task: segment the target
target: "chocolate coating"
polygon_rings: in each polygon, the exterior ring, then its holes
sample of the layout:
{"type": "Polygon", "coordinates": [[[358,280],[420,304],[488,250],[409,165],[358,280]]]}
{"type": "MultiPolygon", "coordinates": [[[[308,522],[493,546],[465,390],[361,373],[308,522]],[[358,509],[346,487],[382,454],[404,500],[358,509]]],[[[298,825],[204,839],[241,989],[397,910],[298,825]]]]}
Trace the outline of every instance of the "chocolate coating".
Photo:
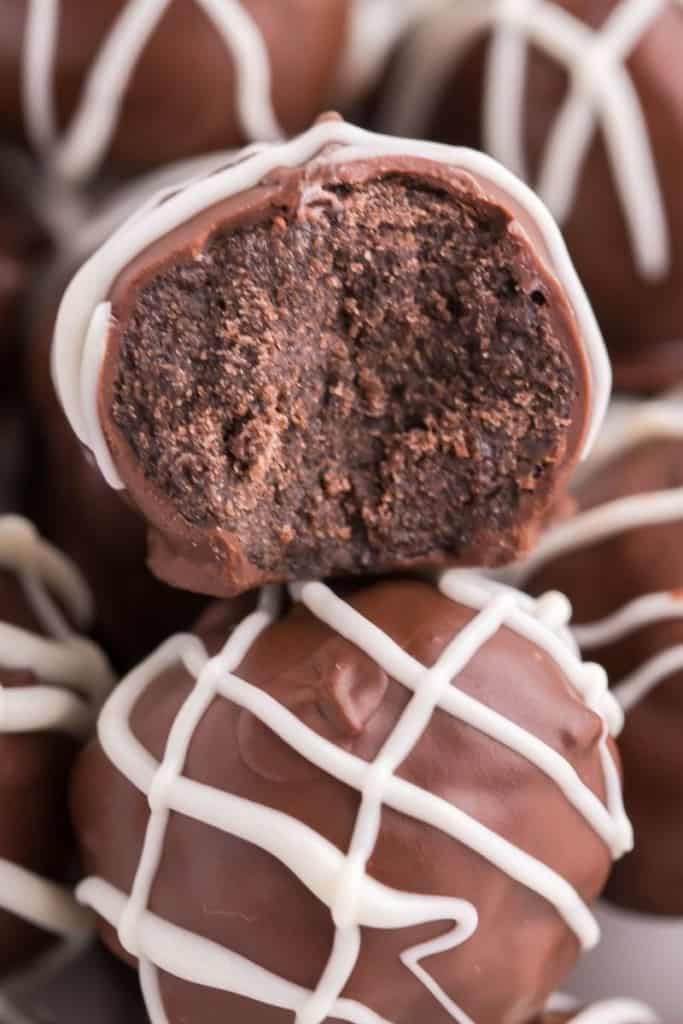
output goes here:
{"type": "MultiPolygon", "coordinates": [[[[661,390],[683,380],[683,209],[679,171],[683,156],[683,83],[676,69],[683,40],[683,7],[671,1],[637,35],[623,63],[633,83],[645,126],[645,152],[650,146],[655,185],[649,181],[650,170],[641,157],[641,126],[624,112],[624,93],[617,94],[617,74],[609,65],[593,79],[585,53],[591,40],[580,41],[574,55],[591,111],[600,110],[601,82],[610,86],[610,110],[597,116],[562,225],[569,248],[595,309],[609,347],[618,386],[637,392],[661,390]],[[636,260],[632,224],[628,223],[616,178],[628,179],[631,192],[625,208],[632,223],[635,205],[659,190],[669,252],[664,266],[652,273],[642,271],[636,260]],[[620,151],[609,153],[607,138],[618,138],[620,151]]],[[[484,94],[491,35],[487,27],[476,32],[462,54],[461,37],[452,33],[452,61],[446,59],[434,98],[418,116],[420,124],[402,124],[400,100],[407,82],[432,76],[435,49],[426,45],[413,53],[409,38],[387,79],[386,98],[398,95],[395,131],[421,133],[423,137],[480,148],[497,147],[494,155],[511,154],[510,133],[521,148],[530,182],[539,185],[541,168],[568,89],[569,75],[556,53],[572,53],[576,32],[559,23],[545,34],[557,40],[556,50],[533,42],[534,31],[524,26],[519,31],[528,44],[523,55],[527,62],[523,90],[521,122],[517,130],[514,113],[504,118],[505,128],[485,130],[484,94]],[[409,64],[401,63],[410,52],[409,64]]],[[[601,33],[608,19],[624,7],[622,0],[551,0],[550,6],[601,33]]],[[[565,181],[571,180],[573,159],[581,156],[580,144],[569,156],[563,169],[565,181]]],[[[516,79],[509,60],[505,100],[516,90],[516,79]]],[[[476,15],[480,5],[466,0],[461,11],[476,15]]],[[[651,213],[645,231],[652,237],[659,229],[651,213]]],[[[502,51],[496,59],[503,67],[502,51]]]]}
{"type": "MultiPolygon", "coordinates": [[[[577,957],[577,940],[550,905],[444,834],[385,807],[379,838],[368,867],[371,877],[404,892],[457,896],[474,901],[480,918],[476,932],[461,948],[430,957],[425,967],[478,1024],[521,1024],[537,1013],[577,957]]],[[[172,812],[149,903],[152,912],[244,956],[280,976],[313,988],[329,956],[333,929],[329,912],[276,858],[234,837],[172,812]]],[[[609,851],[548,778],[518,755],[438,710],[397,775],[446,799],[559,872],[589,901],[594,900],[609,870],[609,851]]],[[[297,605],[258,638],[235,672],[285,706],[319,736],[366,761],[375,757],[407,703],[406,690],[356,647],[297,605]]],[[[341,850],[347,849],[359,802],[356,793],[308,762],[249,713],[225,699],[215,699],[197,725],[183,772],[184,776],[282,812],[307,825],[341,850]]],[[[574,696],[560,668],[528,639],[504,627],[479,651],[458,678],[458,687],[530,730],[569,760],[590,789],[605,798],[599,753],[600,720],[574,696]]],[[[137,867],[149,814],[147,801],[115,768],[97,743],[84,752],[74,776],[73,807],[87,871],[129,893],[137,867]]],[[[412,944],[444,934],[444,922],[393,931],[363,929],[361,956],[345,993],[396,1024],[440,1023],[450,1018],[400,961],[399,954],[412,944]]],[[[423,663],[432,665],[449,641],[475,614],[424,583],[392,580],[354,593],[349,602],[423,663]]],[[[161,991],[169,1024],[238,1019],[242,1024],[284,1024],[290,1013],[161,974],[161,991]]],[[[162,757],[172,723],[194,682],[183,667],[175,666],[155,678],[135,703],[130,720],[135,738],[157,759],[162,757]]],[[[234,607],[218,603],[207,612],[196,628],[211,653],[220,650],[234,623],[234,607]]],[[[104,939],[122,954],[111,927],[103,926],[104,939]]]]}
{"type": "MultiPolygon", "coordinates": [[[[126,84],[111,143],[104,155],[108,165],[129,171],[163,164],[171,160],[252,141],[239,118],[237,93],[240,85],[233,53],[202,5],[191,0],[171,0],[130,75],[124,76],[126,84]]],[[[325,103],[344,39],[349,0],[238,0],[265,48],[272,81],[272,106],[285,133],[302,129],[325,103]]],[[[60,132],[64,132],[83,96],[87,78],[117,19],[132,6],[128,0],[59,0],[58,9],[59,25],[54,66],[54,103],[60,132]]],[[[21,91],[27,0],[7,0],[2,6],[0,25],[0,123],[5,131],[21,138],[25,130],[21,91]]],[[[121,49],[119,64],[123,64],[143,33],[138,29],[121,49]]],[[[247,101],[253,105],[254,82],[246,81],[247,101]]],[[[239,34],[238,12],[231,18],[239,34]]],[[[41,62],[50,62],[46,48],[41,62]]],[[[101,126],[95,117],[93,131],[101,126]]],[[[95,102],[95,111],[106,106],[95,102]]]]}
{"type": "MultiPolygon", "coordinates": [[[[626,802],[637,836],[635,851],[616,865],[607,893],[618,904],[645,912],[683,916],[683,749],[680,738],[683,719],[683,672],[672,672],[629,712],[619,743],[624,763],[626,802]]],[[[670,592],[674,598],[682,593],[683,573],[682,521],[668,521],[620,531],[606,539],[588,544],[551,560],[532,576],[527,587],[536,594],[553,587],[567,593],[573,605],[576,623],[597,622],[644,595],[670,592]]],[[[576,492],[579,513],[623,497],[683,487],[683,441],[676,437],[656,437],[632,446],[596,471],[576,492]]],[[[590,649],[590,656],[605,665],[614,683],[625,678],[653,657],[683,642],[683,621],[672,616],[627,632],[609,644],[590,649]]]]}
{"type": "MultiPolygon", "coordinates": [[[[58,732],[34,734],[6,734],[0,728],[0,857],[45,877],[60,881],[66,880],[74,850],[67,810],[66,796],[69,774],[77,748],[73,738],[58,732]]],[[[7,974],[24,964],[54,941],[53,936],[3,909],[0,892],[0,975],[7,974]]],[[[15,576],[0,569],[0,621],[42,635],[43,630],[22,592],[15,576]]],[[[9,669],[0,665],[0,687],[9,689],[37,685],[41,682],[28,665],[25,670],[9,669]]]]}
{"type": "Polygon", "coordinates": [[[211,206],[166,235],[125,266],[109,292],[112,314],[97,399],[99,419],[116,469],[130,499],[149,523],[149,564],[158,577],[181,588],[223,597],[270,581],[382,572],[425,564],[501,564],[528,548],[579,455],[589,418],[592,384],[574,313],[539,238],[539,229],[507,193],[448,164],[401,154],[329,164],[324,153],[299,168],[274,170],[260,184],[211,206]]]}

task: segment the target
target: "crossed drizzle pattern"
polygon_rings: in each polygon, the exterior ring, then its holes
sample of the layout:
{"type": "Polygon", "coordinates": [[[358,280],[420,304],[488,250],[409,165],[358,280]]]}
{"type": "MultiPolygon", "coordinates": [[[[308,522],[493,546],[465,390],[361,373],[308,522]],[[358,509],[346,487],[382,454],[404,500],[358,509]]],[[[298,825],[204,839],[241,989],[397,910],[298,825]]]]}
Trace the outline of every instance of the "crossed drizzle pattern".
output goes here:
{"type": "MultiPolygon", "coordinates": [[[[0,518],[0,569],[15,573],[28,603],[47,635],[39,636],[5,622],[0,623],[0,667],[7,669],[31,669],[40,681],[38,685],[0,688],[0,736],[59,731],[81,740],[92,728],[98,710],[113,684],[113,675],[106,659],[95,645],[77,636],[65,619],[62,608],[80,629],[88,626],[92,616],[91,598],[85,583],[70,562],[40,538],[33,526],[21,517],[8,515],[0,518]]],[[[79,943],[91,930],[90,916],[82,910],[67,889],[8,860],[0,858],[0,907],[69,943],[79,943]]],[[[11,1008],[0,995],[0,1010],[9,1017],[11,1008]]],[[[11,981],[4,989],[12,989],[11,981]]]]}
{"type": "MultiPolygon", "coordinates": [[[[86,78],[78,105],[69,125],[60,138],[56,109],[56,82],[61,0],[28,0],[23,56],[23,96],[26,130],[31,141],[57,175],[66,180],[78,182],[92,174],[102,161],[117,129],[119,115],[136,66],[155,31],[174,0],[128,0],[116,18],[94,58],[86,78]]],[[[194,3],[212,23],[233,60],[236,71],[236,106],[243,132],[249,140],[278,139],[282,135],[273,107],[271,91],[271,63],[267,45],[258,27],[240,0],[182,0],[194,3]]]]}
{"type": "Polygon", "coordinates": [[[234,674],[257,637],[277,618],[279,590],[264,589],[257,610],[237,627],[218,656],[210,658],[201,641],[191,634],[172,637],[117,688],[100,715],[99,739],[111,763],[148,799],[150,814],[136,876],[128,896],[101,878],[87,878],[78,889],[79,898],[116,927],[123,947],[139,960],[142,986],[152,1024],[168,1024],[158,979],[159,968],[190,982],[245,996],[295,1013],[296,1024],[319,1024],[330,1016],[354,1024],[389,1024],[367,1007],[341,995],[361,953],[361,927],[401,928],[433,921],[451,921],[453,925],[443,936],[405,951],[400,959],[457,1024],[473,1024],[422,965],[426,958],[464,944],[477,928],[477,908],[468,900],[409,894],[386,887],[369,876],[366,869],[378,835],[384,805],[432,826],[481,855],[491,864],[550,903],[587,950],[599,937],[595,919],[574,888],[550,868],[446,801],[395,775],[396,769],[415,747],[437,708],[512,749],[552,779],[617,858],[632,845],[632,832],[624,811],[617,768],[608,749],[608,736],[619,731],[622,720],[601,668],[580,662],[566,627],[570,609],[559,593],[535,601],[507,587],[460,570],[442,574],[437,585],[444,595],[478,612],[451,641],[435,664],[428,669],[322,583],[295,584],[290,591],[316,617],[368,655],[411,694],[410,701],[374,761],[367,763],[318,735],[272,697],[234,674]],[[283,862],[330,911],[336,929],[330,959],[314,992],[303,989],[207,939],[168,922],[149,910],[149,897],[163,854],[170,814],[182,814],[257,845],[283,862]],[[360,808],[346,855],[297,819],[187,778],[182,771],[197,726],[215,698],[224,698],[247,710],[302,756],[360,794],[360,808]],[[607,796],[606,805],[584,784],[571,764],[537,737],[458,689],[453,679],[503,625],[528,638],[557,662],[578,697],[604,721],[600,751],[607,796]],[[161,764],[136,738],[130,728],[130,715],[139,698],[164,669],[181,661],[196,681],[172,725],[161,764]]]}
{"type": "MultiPolygon", "coordinates": [[[[513,575],[515,583],[521,586],[537,572],[556,558],[641,527],[683,522],[683,488],[673,488],[616,499],[584,512],[548,532],[535,552],[513,575]]],[[[683,602],[679,593],[668,590],[644,594],[630,601],[598,622],[584,623],[572,627],[573,636],[583,652],[590,652],[623,639],[651,625],[683,619],[683,602]]],[[[683,411],[678,400],[672,398],[645,403],[631,411],[610,445],[605,445],[600,453],[601,460],[608,461],[621,450],[628,449],[648,440],[679,438],[683,441],[683,411]]],[[[676,644],[653,655],[624,678],[614,682],[612,690],[626,714],[644,700],[658,686],[683,669],[683,644],[676,644]]]]}
{"type": "Polygon", "coordinates": [[[601,132],[633,248],[635,262],[643,278],[657,280],[667,276],[671,263],[670,233],[654,154],[639,94],[626,62],[662,13],[683,0],[620,0],[599,30],[594,30],[551,0],[465,0],[461,3],[434,4],[420,29],[410,39],[390,81],[381,120],[393,132],[417,134],[423,129],[449,77],[465,58],[475,40],[487,31],[491,33],[486,59],[483,104],[483,148],[526,181],[532,181],[524,148],[524,99],[529,51],[533,44],[568,71],[570,86],[549,134],[534,187],[561,225],[569,218],[575,201],[580,175],[596,131],[601,132]]]}

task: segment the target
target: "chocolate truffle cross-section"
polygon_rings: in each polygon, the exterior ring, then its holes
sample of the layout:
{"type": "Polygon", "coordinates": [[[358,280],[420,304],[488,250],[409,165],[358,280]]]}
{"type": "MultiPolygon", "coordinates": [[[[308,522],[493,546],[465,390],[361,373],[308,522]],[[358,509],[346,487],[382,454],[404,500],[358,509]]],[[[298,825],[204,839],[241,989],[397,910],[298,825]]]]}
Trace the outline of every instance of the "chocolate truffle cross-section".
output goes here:
{"type": "Polygon", "coordinates": [[[451,570],[434,585],[397,579],[359,590],[346,601],[320,582],[294,586],[295,606],[278,618],[278,592],[264,591],[257,610],[235,626],[233,604],[215,605],[199,623],[196,634],[174,637],[120,685],[101,714],[98,736],[77,769],[73,803],[89,877],[79,887],[79,898],[102,916],[106,939],[125,957],[137,962],[153,1024],[196,1024],[213,1019],[239,1019],[242,1024],[298,1024],[444,1021],[523,1024],[540,1011],[582,948],[592,947],[599,934],[589,907],[605,881],[611,861],[631,844],[631,830],[622,807],[618,765],[610,734],[621,722],[601,668],[579,662],[566,630],[568,603],[557,593],[537,601],[466,572],[451,570]]]}
{"type": "Polygon", "coordinates": [[[79,439],[94,452],[105,478],[122,489],[149,522],[149,564],[161,579],[187,589],[225,597],[265,582],[378,572],[429,564],[501,564],[527,549],[580,454],[590,445],[605,408],[611,378],[601,336],[556,226],[541,203],[514,177],[481,153],[373,135],[328,117],[288,144],[251,148],[229,166],[151,204],[103,245],[72,280],[60,307],[53,348],[53,370],[60,399],[79,439]]]}

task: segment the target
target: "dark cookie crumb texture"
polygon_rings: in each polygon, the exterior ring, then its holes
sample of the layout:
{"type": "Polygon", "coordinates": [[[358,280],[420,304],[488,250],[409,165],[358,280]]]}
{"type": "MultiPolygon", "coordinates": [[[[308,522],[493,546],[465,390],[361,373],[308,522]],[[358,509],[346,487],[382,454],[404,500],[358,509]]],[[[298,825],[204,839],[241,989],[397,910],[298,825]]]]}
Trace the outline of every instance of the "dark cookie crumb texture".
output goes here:
{"type": "Polygon", "coordinates": [[[268,222],[215,233],[198,255],[158,271],[139,291],[133,315],[123,326],[112,414],[148,479],[165,494],[188,523],[237,533],[250,561],[266,574],[287,577],[352,572],[444,555],[465,561],[488,543],[490,562],[513,558],[529,520],[520,507],[526,496],[543,508],[564,457],[577,388],[572,360],[553,327],[548,297],[529,242],[509,230],[505,213],[476,195],[454,194],[396,175],[359,186],[312,186],[296,214],[275,211],[268,222]]]}

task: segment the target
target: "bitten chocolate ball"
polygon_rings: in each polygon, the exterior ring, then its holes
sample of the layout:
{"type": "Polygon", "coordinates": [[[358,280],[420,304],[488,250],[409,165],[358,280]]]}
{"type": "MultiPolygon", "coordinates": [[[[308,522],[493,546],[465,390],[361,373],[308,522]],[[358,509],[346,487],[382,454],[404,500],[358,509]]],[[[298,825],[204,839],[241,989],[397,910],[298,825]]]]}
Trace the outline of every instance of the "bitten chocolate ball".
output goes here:
{"type": "Polygon", "coordinates": [[[52,171],[71,181],[85,178],[102,166],[130,171],[213,150],[276,137],[303,129],[325,104],[345,37],[350,0],[162,0],[153,4],[124,0],[56,0],[5,0],[0,17],[0,122],[4,130],[26,138],[52,171]]]}
{"type": "Polygon", "coordinates": [[[683,916],[683,769],[683,544],[683,416],[678,403],[661,401],[634,412],[611,455],[606,454],[577,491],[578,516],[550,531],[523,571],[532,593],[558,587],[570,597],[575,615],[574,635],[585,654],[605,665],[617,697],[626,712],[626,726],[619,742],[624,762],[626,803],[636,830],[636,850],[616,867],[607,894],[620,905],[653,914],[683,916]]]}
{"type": "Polygon", "coordinates": [[[75,277],[62,300],[53,347],[53,371],[60,399],[79,439],[92,450],[108,483],[124,492],[149,523],[149,564],[159,578],[185,589],[227,597],[264,582],[387,571],[431,563],[488,564],[506,562],[530,546],[552,501],[600,422],[609,387],[609,370],[600,334],[555,225],[532,193],[482,154],[371,135],[329,116],[289,144],[258,148],[145,209],[99,249],[75,277]]]}
{"type": "Polygon", "coordinates": [[[31,526],[22,518],[7,516],[0,518],[0,976],[15,972],[55,939],[73,939],[90,928],[87,917],[60,883],[66,879],[74,847],[68,823],[66,799],[69,771],[78,748],[91,730],[97,709],[114,681],[107,663],[98,649],[72,632],[70,625],[86,628],[91,614],[90,595],[72,565],[39,538],[31,526]]]}
{"type": "Polygon", "coordinates": [[[619,718],[602,669],[579,662],[566,632],[567,603],[559,594],[536,601],[470,574],[450,571],[436,585],[408,580],[381,582],[342,599],[320,582],[293,587],[294,606],[278,618],[278,591],[267,588],[254,612],[236,626],[233,605],[216,604],[202,618],[195,634],[172,638],[118,687],[99,720],[99,742],[84,754],[75,774],[73,807],[88,876],[77,892],[101,917],[107,942],[138,966],[148,1005],[171,1024],[237,1019],[243,1024],[347,1022],[475,1020],[481,1024],[522,1024],[541,1010],[580,952],[599,938],[589,906],[604,884],[612,859],[631,844],[630,827],[622,809],[616,753],[608,734],[619,718]]]}
{"type": "Polygon", "coordinates": [[[464,0],[431,8],[420,29],[408,38],[395,60],[377,118],[383,129],[483,148],[533,185],[558,219],[606,337],[619,386],[638,391],[659,390],[683,379],[683,197],[680,187],[680,167],[683,160],[683,80],[677,71],[683,42],[683,6],[679,0],[651,3],[628,0],[550,0],[506,5],[490,0],[464,0]]]}

